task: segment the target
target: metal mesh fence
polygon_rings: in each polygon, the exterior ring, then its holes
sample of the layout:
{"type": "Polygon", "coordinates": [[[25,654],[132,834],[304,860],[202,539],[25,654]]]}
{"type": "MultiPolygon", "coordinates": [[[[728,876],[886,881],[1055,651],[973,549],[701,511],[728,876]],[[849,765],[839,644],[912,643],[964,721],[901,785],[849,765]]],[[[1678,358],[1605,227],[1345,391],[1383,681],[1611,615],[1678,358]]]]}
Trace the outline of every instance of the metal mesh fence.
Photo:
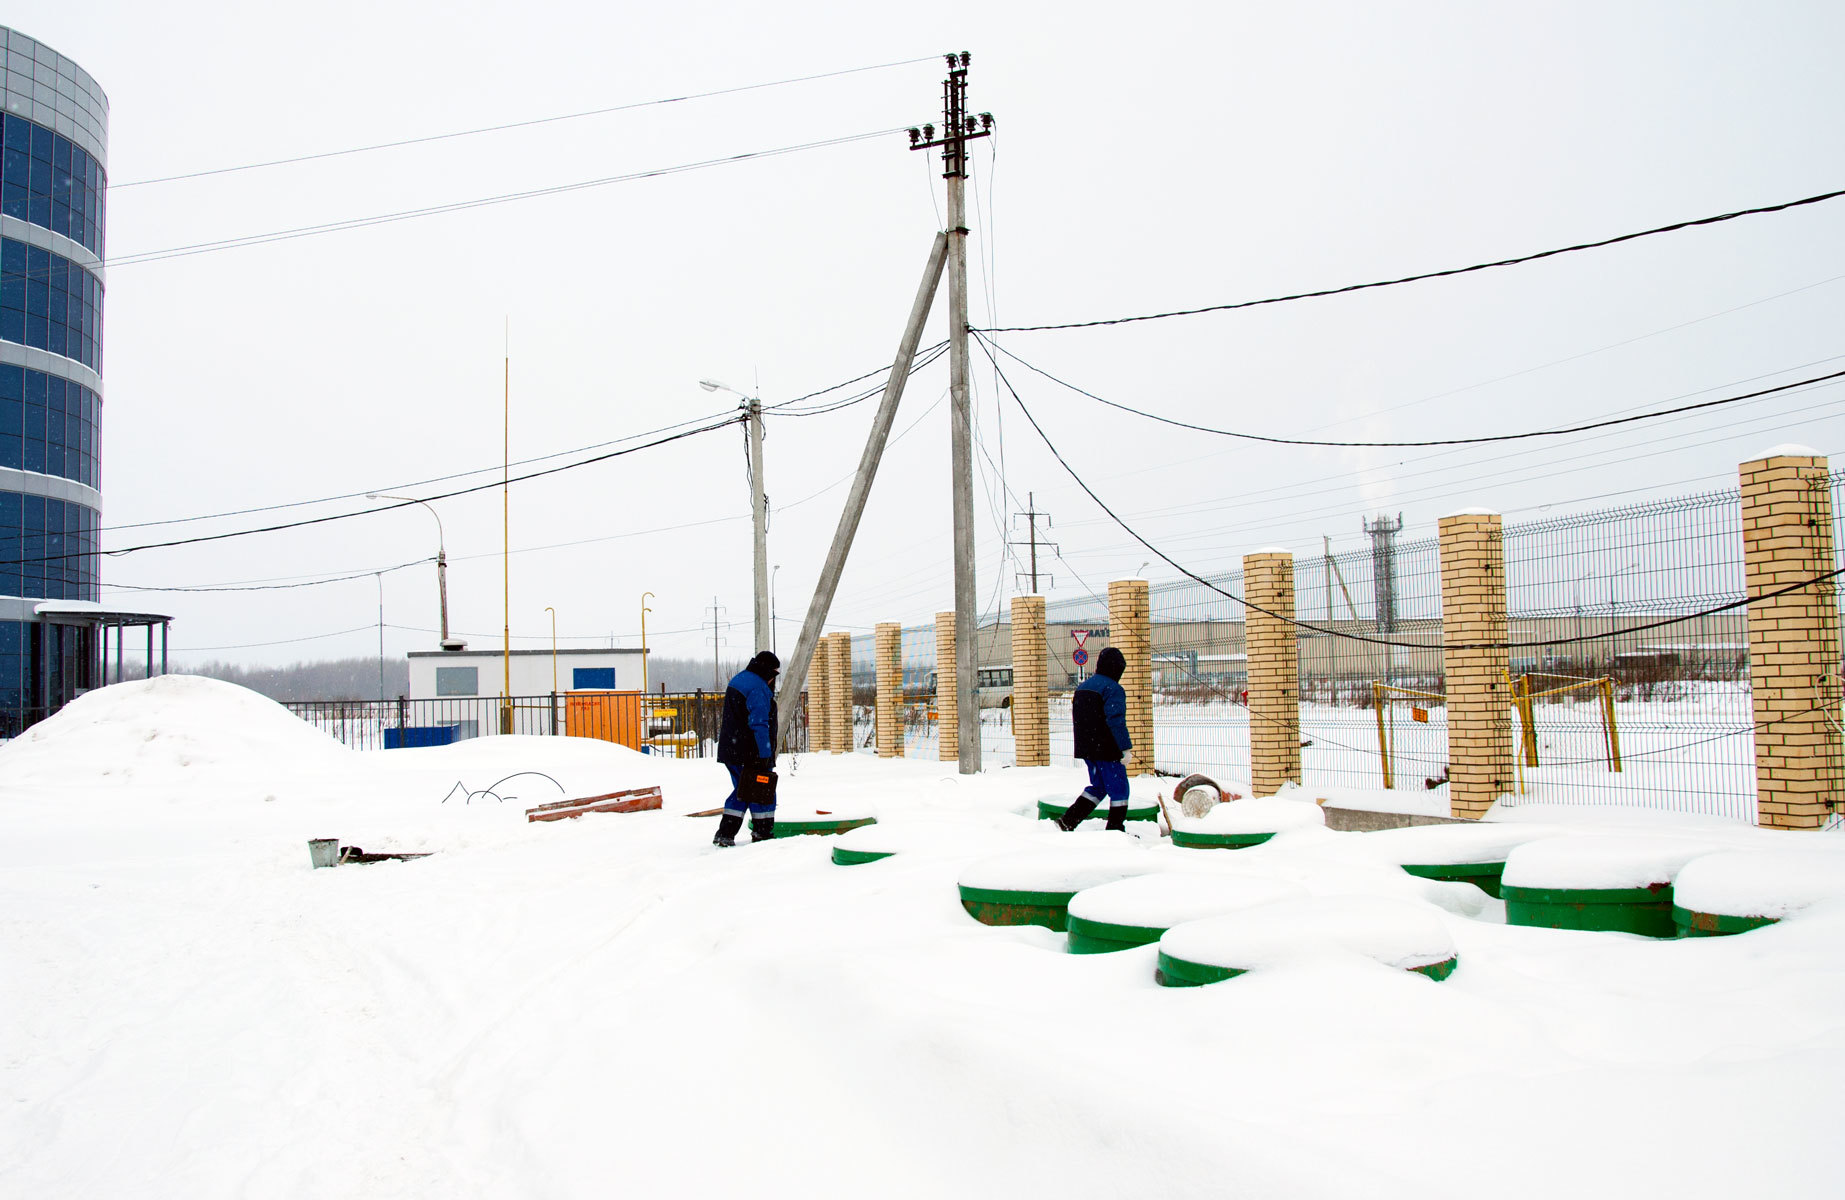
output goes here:
{"type": "MultiPolygon", "coordinates": [[[[1746,613],[1706,611],[1744,598],[1740,491],[1727,489],[1504,526],[1508,643],[1505,665],[1518,788],[1505,802],[1627,805],[1754,819],[1754,757],[1746,613]]],[[[1439,543],[1435,536],[1405,537],[1400,518],[1376,518],[1354,537],[1323,539],[1321,553],[1295,559],[1295,619],[1319,628],[1299,630],[1302,784],[1321,793],[1347,787],[1419,792],[1443,787],[1448,766],[1439,543]]],[[[1152,587],[1155,760],[1161,771],[1247,780],[1250,768],[1242,574],[1234,571],[1199,582],[1189,579],[1152,587]]],[[[1106,600],[1093,596],[1049,605],[1047,616],[1053,762],[1070,756],[1069,694],[1108,639],[1106,600]]],[[[935,758],[935,627],[920,623],[903,629],[905,754],[935,758]]],[[[1010,665],[1010,626],[992,618],[983,624],[978,656],[984,677],[1010,665]]],[[[1001,762],[1012,750],[1007,714],[983,708],[983,752],[1001,762]]],[[[1845,565],[1844,469],[1829,478],[1835,561],[1845,565]]],[[[854,639],[864,721],[871,721],[870,637],[854,639]]],[[[998,705],[996,690],[982,686],[984,699],[998,705]]]]}

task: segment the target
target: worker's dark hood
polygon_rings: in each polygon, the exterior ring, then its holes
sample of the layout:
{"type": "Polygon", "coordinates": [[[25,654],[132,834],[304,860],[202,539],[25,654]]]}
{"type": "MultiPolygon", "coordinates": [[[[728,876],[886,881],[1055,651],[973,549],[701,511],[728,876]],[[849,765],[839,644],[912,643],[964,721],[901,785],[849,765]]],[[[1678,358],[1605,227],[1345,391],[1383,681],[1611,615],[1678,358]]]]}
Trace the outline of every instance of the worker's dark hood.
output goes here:
{"type": "Polygon", "coordinates": [[[1096,659],[1096,673],[1118,682],[1124,673],[1126,664],[1124,654],[1118,649],[1111,646],[1102,650],[1096,659]]]}
{"type": "Polygon", "coordinates": [[[757,653],[749,662],[746,669],[766,680],[772,680],[780,671],[780,660],[774,653],[765,650],[757,653]]]}

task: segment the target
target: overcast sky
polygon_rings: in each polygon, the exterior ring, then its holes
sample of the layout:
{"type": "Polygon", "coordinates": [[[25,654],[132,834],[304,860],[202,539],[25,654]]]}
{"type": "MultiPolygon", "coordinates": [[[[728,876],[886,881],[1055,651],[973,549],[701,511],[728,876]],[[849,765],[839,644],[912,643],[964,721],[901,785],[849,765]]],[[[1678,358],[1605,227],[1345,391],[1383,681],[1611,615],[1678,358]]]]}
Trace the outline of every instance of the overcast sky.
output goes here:
{"type": "MultiPolygon", "coordinates": [[[[663,4],[14,0],[5,21],[83,64],[111,96],[109,258],[604,178],[940,120],[941,51],[972,51],[970,107],[995,113],[1000,133],[973,152],[973,325],[1077,321],[1226,303],[1495,259],[1845,187],[1845,85],[1837,68],[1845,11],[1838,3],[1326,4],[663,4]],[[138,181],[920,58],[910,65],[343,157],[131,187],[138,181]]],[[[369,507],[362,499],[181,525],[125,526],[390,488],[501,463],[504,330],[510,325],[512,459],[595,445],[727,408],[696,381],[713,376],[775,404],[888,364],[941,215],[940,164],[894,135],[338,233],[114,266],[108,274],[103,451],[106,545],[117,548],[369,507]]],[[[1090,392],[1184,420],[1269,434],[1387,440],[1519,431],[1745,391],[1845,367],[1845,200],[1501,270],[1274,307],[1082,330],[997,335],[1010,351],[1090,392]]],[[[1456,507],[1493,507],[1513,520],[1732,484],[1737,463],[1778,442],[1845,452],[1845,392],[1835,385],[1604,434],[1461,452],[1264,448],[1161,427],[1098,405],[1017,367],[1007,373],[1071,464],[1110,506],[1189,568],[1223,570],[1258,548],[1353,544],[1365,513],[1401,511],[1413,536],[1456,507]]],[[[727,608],[726,656],[750,650],[750,528],[741,433],[730,429],[512,488],[510,618],[517,649],[548,645],[552,606],[562,645],[636,644],[641,593],[653,591],[650,643],[659,653],[709,654],[708,606],[727,608]]],[[[269,663],[376,653],[377,590],[372,577],[288,591],[165,594],[114,590],[308,579],[372,571],[434,554],[435,522],[416,509],[103,560],[106,602],[173,613],[176,654],[269,663]]],[[[922,622],[952,605],[945,359],[913,379],[829,628],[922,622]]],[[[1153,557],[1089,502],[1046,451],[976,350],[982,607],[1020,591],[1001,534],[1027,492],[1054,517],[1053,600],[1101,590],[1153,557]]],[[[769,424],[767,472],[781,648],[791,647],[872,414],[871,404],[769,424]]],[[[450,556],[451,623],[476,647],[497,647],[502,624],[501,495],[495,490],[439,502],[450,556]]],[[[432,566],[383,577],[388,653],[435,646],[432,566]]],[[[926,342],[947,336],[939,303],[926,342]]]]}

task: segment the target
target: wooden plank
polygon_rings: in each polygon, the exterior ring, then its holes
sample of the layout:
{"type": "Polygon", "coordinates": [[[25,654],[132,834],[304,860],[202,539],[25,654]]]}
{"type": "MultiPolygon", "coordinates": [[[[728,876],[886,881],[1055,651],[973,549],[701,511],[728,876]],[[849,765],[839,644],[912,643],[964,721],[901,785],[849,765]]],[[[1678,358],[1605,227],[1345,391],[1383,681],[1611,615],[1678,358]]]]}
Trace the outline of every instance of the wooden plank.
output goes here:
{"type": "Polygon", "coordinates": [[[570,808],[606,800],[660,793],[658,785],[643,788],[631,789],[593,796],[551,802],[535,806],[527,812],[539,812],[570,808]]]}
{"type": "Polygon", "coordinates": [[[663,806],[663,797],[656,788],[642,794],[622,793],[609,797],[586,799],[574,807],[527,810],[528,823],[573,818],[593,812],[628,813],[660,810],[663,806]]]}

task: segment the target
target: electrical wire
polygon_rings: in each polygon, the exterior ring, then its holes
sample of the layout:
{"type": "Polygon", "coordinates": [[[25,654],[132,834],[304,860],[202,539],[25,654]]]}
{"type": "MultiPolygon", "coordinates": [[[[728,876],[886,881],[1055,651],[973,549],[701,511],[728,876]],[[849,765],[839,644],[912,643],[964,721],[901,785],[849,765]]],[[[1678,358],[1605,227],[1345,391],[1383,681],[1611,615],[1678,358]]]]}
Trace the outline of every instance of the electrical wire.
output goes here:
{"type": "MultiPolygon", "coordinates": [[[[493,481],[429,496],[347,513],[332,514],[272,525],[102,551],[104,555],[114,557],[146,550],[181,546],[274,532],[343,520],[477,492],[573,470],[714,431],[738,422],[739,417],[730,414],[723,419],[698,428],[666,436],[651,442],[499,481],[493,481]]],[[[0,560],[0,567],[87,557],[88,552],[71,552],[24,559],[0,560]]]]}
{"type": "Polygon", "coordinates": [[[985,336],[976,334],[982,343],[987,343],[1021,365],[1071,391],[1109,407],[1156,422],[1200,433],[1268,444],[1338,448],[1416,448],[1473,445],[1565,436],[1725,406],[1845,377],[1845,369],[1739,395],[1575,425],[1515,433],[1457,438],[1395,441],[1343,441],[1278,437],[1199,425],[1156,414],[1101,397],[1057,377],[1023,359],[985,336]]]}
{"type": "Polygon", "coordinates": [[[109,192],[133,188],[323,160],[575,120],[644,108],[737,94],[934,61],[935,55],[923,57],[642,101],[637,101],[590,110],[354,147],[218,168],[207,169],[106,185],[109,192]]]}
{"type": "Polygon", "coordinates": [[[174,647],[169,650],[169,654],[194,654],[227,650],[236,650],[267,647],[300,643],[350,635],[359,632],[375,632],[378,627],[376,622],[349,629],[333,632],[267,642],[199,647],[174,647]]]}
{"type": "Polygon", "coordinates": [[[840,136],[765,150],[745,152],[671,166],[539,188],[319,224],[128,254],[107,260],[106,267],[115,268],[365,228],[532,199],[576,192],[615,184],[674,175],[719,166],[831,147],[889,136],[902,131],[899,127],[840,136]]]}
{"type": "MultiPolygon", "coordinates": [[[[465,471],[322,497],[177,518],[104,526],[97,531],[103,533],[220,519],[362,498],[382,492],[405,491],[488,473],[502,468],[486,466],[465,471]]],[[[677,422],[651,430],[512,462],[510,466],[519,467],[585,453],[706,423],[734,415],[735,410],[726,409],[677,422]]],[[[767,412],[824,395],[890,370],[885,366],[797,398],[764,408],[767,412]]],[[[946,346],[945,340],[929,350],[939,351],[946,346]]]]}
{"type": "Polygon", "coordinates": [[[1287,294],[1267,298],[1133,316],[1066,323],[982,328],[973,332],[1029,332],[1100,327],[1250,308],[1393,286],[1522,264],[1580,251],[1602,248],[1651,236],[1722,223],[1745,217],[1776,213],[1845,197],[1845,188],[1771,205],[1747,208],[1528,254],[1453,268],[1423,272],[1397,278],[1287,294]]]}
{"type": "MultiPolygon", "coordinates": [[[[1551,647],[1599,640],[1607,635],[1590,635],[1519,642],[1505,641],[1450,643],[1401,642],[1342,631],[1291,618],[1221,588],[1208,579],[1185,567],[1124,522],[1082,479],[1054,445],[1002,370],[999,375],[1011,396],[1054,458],[1094,503],[1137,542],[1188,579],[1225,598],[1299,629],[1361,643],[1407,649],[1490,650],[1525,649],[1551,647]]],[[[1625,628],[1622,633],[1631,634],[1685,623],[1799,591],[1844,575],[1844,567],[1750,597],[1698,611],[1625,628]]]]}
{"type": "Polygon", "coordinates": [[[387,574],[436,561],[432,558],[426,557],[388,567],[302,582],[255,585],[212,585],[161,587],[116,583],[103,584],[102,591],[125,591],[163,593],[223,593],[290,590],[320,586],[387,574]]]}

